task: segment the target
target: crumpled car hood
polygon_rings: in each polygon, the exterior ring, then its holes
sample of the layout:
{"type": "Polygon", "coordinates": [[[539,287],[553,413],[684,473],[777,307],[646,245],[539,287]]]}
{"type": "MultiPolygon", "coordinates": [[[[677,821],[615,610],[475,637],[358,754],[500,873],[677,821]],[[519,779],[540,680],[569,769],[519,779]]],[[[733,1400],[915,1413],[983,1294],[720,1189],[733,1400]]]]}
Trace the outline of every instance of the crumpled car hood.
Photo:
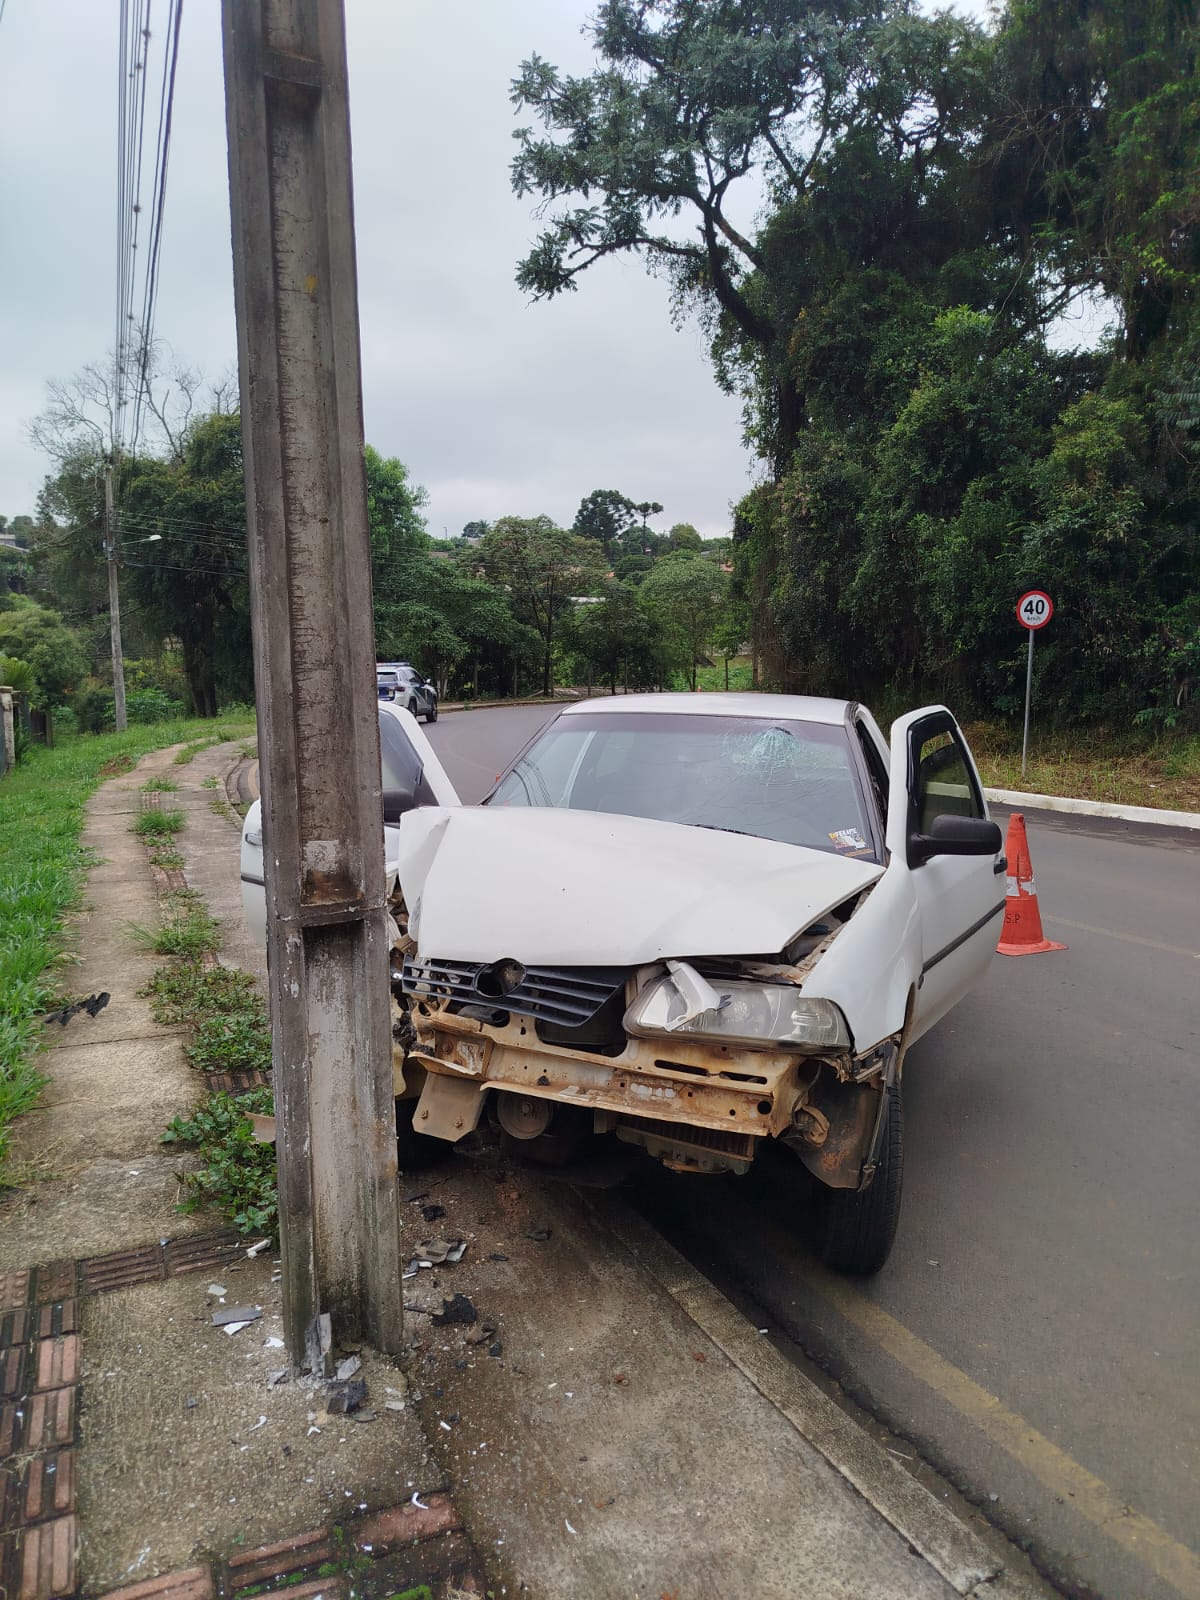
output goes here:
{"type": "Polygon", "coordinates": [[[876,864],[758,838],[633,817],[546,808],[422,808],[405,815],[400,826],[399,876],[420,958],[487,962],[506,956],[531,965],[638,965],[669,957],[775,954],[820,916],[872,883],[883,870],[876,864]]]}

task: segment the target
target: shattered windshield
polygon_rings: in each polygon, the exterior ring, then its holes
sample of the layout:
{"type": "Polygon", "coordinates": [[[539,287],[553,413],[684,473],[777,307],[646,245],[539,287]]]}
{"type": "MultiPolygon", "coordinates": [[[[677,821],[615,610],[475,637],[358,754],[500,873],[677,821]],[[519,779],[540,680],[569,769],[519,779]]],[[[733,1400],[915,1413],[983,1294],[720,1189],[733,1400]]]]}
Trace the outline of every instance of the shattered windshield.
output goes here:
{"type": "Polygon", "coordinates": [[[840,726],[715,715],[632,713],[560,716],[519,760],[491,797],[494,805],[551,807],[623,814],[749,834],[866,859],[876,859],[845,729],[840,726]]]}

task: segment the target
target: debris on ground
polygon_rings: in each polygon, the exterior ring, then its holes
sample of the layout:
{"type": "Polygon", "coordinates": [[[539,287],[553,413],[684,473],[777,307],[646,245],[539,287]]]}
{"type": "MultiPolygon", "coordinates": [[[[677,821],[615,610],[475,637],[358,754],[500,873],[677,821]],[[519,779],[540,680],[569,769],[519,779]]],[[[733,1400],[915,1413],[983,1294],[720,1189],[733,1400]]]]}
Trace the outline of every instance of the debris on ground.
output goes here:
{"type": "Polygon", "coordinates": [[[270,1243],[270,1238],[257,1241],[256,1243],[247,1248],[246,1253],[247,1257],[254,1258],[267,1248],[270,1243]]]}
{"type": "Polygon", "coordinates": [[[289,1371],[287,1367],[271,1370],[267,1375],[266,1385],[270,1392],[281,1384],[287,1381],[289,1377],[289,1371]]]}
{"type": "Polygon", "coordinates": [[[419,1244],[401,1276],[407,1278],[414,1276],[419,1269],[428,1268],[445,1264],[455,1264],[462,1260],[467,1248],[467,1242],[463,1240],[452,1240],[434,1239],[419,1244]]]}
{"type": "Polygon", "coordinates": [[[478,1312],[469,1298],[464,1294],[456,1293],[451,1300],[442,1299],[443,1312],[432,1314],[431,1321],[433,1325],[440,1327],[458,1324],[470,1326],[478,1322],[478,1312]]]}
{"type": "Polygon", "coordinates": [[[235,1323],[240,1326],[244,1326],[262,1317],[262,1307],[241,1305],[229,1307],[222,1306],[212,1312],[212,1325],[218,1327],[228,1327],[235,1323]]]}
{"type": "Polygon", "coordinates": [[[100,992],[74,1002],[45,1015],[43,1020],[46,1024],[57,1023],[64,1028],[72,1017],[81,1011],[86,1011],[88,1015],[94,1019],[102,1009],[108,1005],[111,997],[109,992],[100,992]]]}
{"type": "Polygon", "coordinates": [[[444,1218],[446,1214],[445,1206],[431,1203],[421,1207],[422,1218],[427,1222],[432,1222],[444,1218]]]}
{"type": "Polygon", "coordinates": [[[351,1380],[360,1369],[362,1364],[359,1355],[352,1355],[338,1363],[335,1376],[338,1381],[351,1380]]]}
{"type": "Polygon", "coordinates": [[[536,1242],[546,1242],[551,1238],[552,1230],[548,1227],[538,1227],[527,1230],[524,1236],[536,1242]]]}
{"type": "Polygon", "coordinates": [[[330,1415],[346,1415],[355,1411],[364,1404],[367,1397],[367,1386],[365,1380],[357,1377],[346,1380],[334,1380],[325,1387],[325,1408],[330,1415]]]}

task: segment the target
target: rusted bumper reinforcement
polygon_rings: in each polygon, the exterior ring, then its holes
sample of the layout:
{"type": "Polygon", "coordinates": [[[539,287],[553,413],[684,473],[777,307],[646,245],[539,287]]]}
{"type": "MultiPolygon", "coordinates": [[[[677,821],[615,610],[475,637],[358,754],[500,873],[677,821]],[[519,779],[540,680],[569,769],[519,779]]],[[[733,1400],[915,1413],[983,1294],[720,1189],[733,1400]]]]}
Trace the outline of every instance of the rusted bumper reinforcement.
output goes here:
{"type": "Polygon", "coordinates": [[[478,1124],[488,1089],[592,1112],[596,1131],[614,1131],[627,1141],[644,1144],[660,1159],[695,1170],[745,1170],[753,1159],[757,1139],[787,1134],[822,1064],[816,1059],[782,1051],[754,1051],[681,1038],[629,1039],[619,1057],[564,1049],[541,1040],[532,1021],[514,1016],[504,1027],[486,1026],[477,1020],[434,1007],[413,1017],[417,1038],[408,1061],[425,1072],[413,1126],[420,1132],[456,1142],[478,1124]]]}

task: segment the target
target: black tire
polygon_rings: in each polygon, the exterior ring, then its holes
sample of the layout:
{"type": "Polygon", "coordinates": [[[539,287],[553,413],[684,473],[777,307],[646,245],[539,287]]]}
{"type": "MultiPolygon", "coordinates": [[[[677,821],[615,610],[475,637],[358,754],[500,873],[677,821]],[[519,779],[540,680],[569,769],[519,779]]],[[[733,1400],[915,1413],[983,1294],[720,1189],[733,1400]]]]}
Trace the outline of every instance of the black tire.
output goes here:
{"type": "Polygon", "coordinates": [[[879,1162],[872,1181],[866,1190],[855,1191],[821,1188],[816,1200],[816,1248],[823,1263],[848,1275],[865,1276],[878,1272],[888,1259],[898,1226],[903,1178],[903,1117],[900,1087],[897,1083],[891,1090],[879,1162]]]}
{"type": "Polygon", "coordinates": [[[438,719],[438,708],[435,700],[431,704],[425,718],[427,725],[435,723],[438,719]]]}
{"type": "Polygon", "coordinates": [[[409,698],[406,702],[406,708],[415,718],[418,714],[418,705],[415,698],[409,698]]]}
{"type": "Polygon", "coordinates": [[[450,1142],[418,1133],[414,1128],[412,1119],[417,1103],[416,1098],[396,1101],[396,1128],[398,1165],[401,1172],[413,1172],[437,1165],[451,1157],[454,1147],[450,1142]]]}

